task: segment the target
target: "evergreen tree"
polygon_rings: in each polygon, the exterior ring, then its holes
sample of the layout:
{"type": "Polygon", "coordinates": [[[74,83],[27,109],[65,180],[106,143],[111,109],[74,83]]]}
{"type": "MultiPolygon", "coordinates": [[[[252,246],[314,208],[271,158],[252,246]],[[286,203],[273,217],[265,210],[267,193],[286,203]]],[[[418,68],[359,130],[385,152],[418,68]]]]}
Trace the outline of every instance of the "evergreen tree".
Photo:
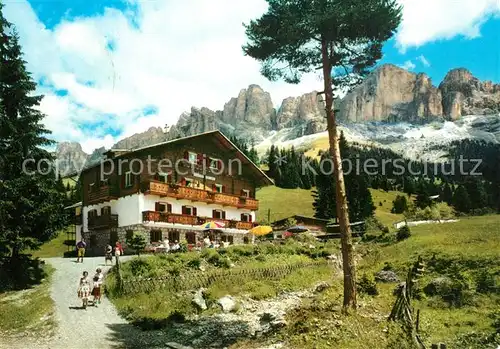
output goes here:
{"type": "Polygon", "coordinates": [[[474,210],[479,209],[485,208],[488,203],[488,196],[486,192],[485,186],[481,180],[475,177],[470,177],[465,183],[464,185],[469,197],[470,201],[470,209],[474,210]]]}
{"type": "Polygon", "coordinates": [[[404,181],[404,192],[410,196],[414,194],[416,191],[416,187],[414,179],[411,177],[407,177],[404,181]]]}
{"type": "Polygon", "coordinates": [[[452,204],[453,198],[453,193],[452,188],[450,184],[446,182],[444,182],[441,193],[441,197],[443,201],[449,204],[452,204]]]}
{"type": "Polygon", "coordinates": [[[405,195],[397,195],[393,202],[393,206],[391,210],[392,213],[401,214],[408,210],[408,201],[405,195]]]}
{"type": "Polygon", "coordinates": [[[26,70],[17,34],[3,16],[2,11],[3,6],[0,1],[0,54],[1,58],[0,73],[0,244],[4,249],[4,253],[10,254],[11,260],[16,266],[21,252],[27,248],[36,249],[43,243],[55,237],[56,233],[68,223],[63,210],[66,199],[63,182],[58,182],[54,172],[50,171],[49,162],[54,160],[51,154],[42,148],[53,143],[46,136],[51,133],[40,123],[44,116],[37,108],[43,96],[33,96],[37,86],[26,70]],[[43,159],[49,160],[40,166],[41,174],[37,169],[36,164],[43,159]]]}
{"type": "Polygon", "coordinates": [[[417,185],[417,189],[416,192],[417,196],[415,201],[415,205],[420,208],[423,209],[432,205],[432,201],[430,198],[429,187],[427,183],[424,179],[421,179],[417,185]]]}
{"type": "Polygon", "coordinates": [[[391,38],[401,21],[402,9],[395,0],[318,1],[302,0],[293,1],[283,0],[267,0],[269,6],[265,14],[245,26],[249,43],[243,46],[244,53],[262,62],[262,74],[270,80],[283,79],[290,83],[298,83],[302,73],[310,72],[321,67],[323,72],[326,117],[331,156],[335,165],[334,173],[338,204],[337,208],[341,234],[344,280],[344,308],[356,308],[356,271],[354,263],[352,237],[349,220],[346,189],[341,165],[342,161],[334,109],[334,87],[348,88],[358,82],[381,57],[383,43],[391,38]]]}
{"type": "Polygon", "coordinates": [[[471,201],[468,193],[466,189],[463,185],[459,185],[456,190],[453,197],[453,205],[457,211],[465,213],[468,213],[471,209],[471,201]]]}

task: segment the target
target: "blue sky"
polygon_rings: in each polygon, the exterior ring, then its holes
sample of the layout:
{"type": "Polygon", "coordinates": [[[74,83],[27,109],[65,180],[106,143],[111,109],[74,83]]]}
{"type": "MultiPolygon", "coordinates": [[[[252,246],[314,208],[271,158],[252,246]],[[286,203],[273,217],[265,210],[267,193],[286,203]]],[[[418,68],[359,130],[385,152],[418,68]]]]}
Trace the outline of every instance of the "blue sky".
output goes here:
{"type": "MultiPolygon", "coordinates": [[[[84,1],[80,0],[5,0],[5,17],[16,25],[30,70],[39,83],[39,89],[45,96],[40,108],[47,116],[45,123],[53,132],[53,139],[81,142],[85,152],[101,146],[109,147],[120,138],[158,126],[172,125],[184,111],[189,111],[192,106],[222,109],[225,103],[250,84],[258,84],[271,94],[274,104],[278,106],[284,98],[322,89],[318,75],[305,76],[300,85],[288,85],[282,82],[272,83],[260,76],[258,63],[242,54],[241,45],[246,41],[241,23],[261,15],[267,6],[264,0],[220,0],[216,2],[201,0],[169,1],[129,0],[84,1]]],[[[403,21],[396,35],[384,46],[384,56],[380,63],[391,63],[413,71],[427,73],[437,86],[451,68],[466,67],[479,79],[500,82],[500,3],[496,0],[399,0],[404,6],[403,21]]]]}

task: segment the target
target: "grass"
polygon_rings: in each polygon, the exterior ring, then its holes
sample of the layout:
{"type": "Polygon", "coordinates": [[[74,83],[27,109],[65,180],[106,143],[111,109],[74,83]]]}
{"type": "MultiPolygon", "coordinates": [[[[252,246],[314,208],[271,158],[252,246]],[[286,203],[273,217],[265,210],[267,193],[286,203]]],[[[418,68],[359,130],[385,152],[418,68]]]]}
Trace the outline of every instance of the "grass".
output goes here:
{"type": "MultiPolygon", "coordinates": [[[[412,227],[412,234],[410,238],[401,242],[380,244],[373,243],[359,244],[356,249],[364,257],[358,266],[358,281],[363,274],[374,274],[387,265],[397,274],[401,280],[405,278],[409,268],[419,255],[423,256],[426,264],[426,271],[418,281],[417,288],[422,288],[435,278],[446,276],[456,281],[464,279],[470,281],[470,288],[466,291],[470,297],[468,301],[460,306],[451,305],[439,296],[430,296],[422,293],[420,299],[414,299],[412,306],[416,309],[420,309],[420,333],[427,346],[433,343],[447,343],[449,348],[496,348],[500,339],[491,340],[498,329],[498,322],[494,323],[494,317],[500,318],[500,296],[498,291],[500,284],[500,262],[498,251],[500,251],[500,215],[464,218],[455,223],[427,225],[412,227]],[[488,292],[479,292],[477,288],[479,283],[478,275],[483,271],[487,271],[496,278],[496,288],[488,292]],[[489,338],[490,344],[478,341],[475,337],[489,338]]],[[[409,348],[403,341],[404,336],[399,327],[386,322],[395,300],[393,293],[396,283],[377,283],[379,294],[373,297],[358,292],[358,302],[360,306],[356,314],[348,316],[341,314],[342,296],[341,282],[331,289],[304,304],[300,309],[288,314],[288,326],[271,340],[284,341],[289,348],[365,348],[370,349],[395,348],[409,348]]],[[[254,341],[249,341],[231,348],[256,348],[254,341]]]]}
{"type": "Polygon", "coordinates": [[[314,140],[310,146],[310,148],[305,152],[305,156],[306,156],[314,158],[319,158],[318,153],[321,150],[325,150],[329,149],[329,142],[328,135],[326,135],[315,139],[314,140]]]}
{"type": "Polygon", "coordinates": [[[268,220],[268,212],[270,209],[270,220],[271,222],[297,214],[307,216],[313,216],[314,212],[312,204],[313,202],[312,191],[303,189],[285,189],[274,186],[267,186],[257,191],[257,198],[259,201],[259,210],[257,216],[258,220],[268,220]]]}
{"type": "MultiPolygon", "coordinates": [[[[125,279],[138,276],[147,277],[164,277],[173,273],[182,275],[186,272],[199,272],[202,276],[204,272],[198,269],[202,266],[207,271],[218,269],[226,269],[230,267],[225,261],[229,260],[233,265],[234,270],[252,270],[257,268],[284,265],[291,265],[315,260],[331,253],[337,248],[333,245],[318,245],[315,250],[320,252],[315,254],[298,243],[290,242],[284,245],[278,246],[270,244],[236,246],[217,251],[212,249],[205,250],[200,254],[196,252],[183,253],[172,256],[166,255],[135,259],[123,264],[122,273],[125,279]]],[[[205,297],[209,309],[202,313],[206,315],[217,311],[212,307],[218,299],[229,294],[236,297],[244,295],[259,300],[275,297],[282,291],[294,291],[310,287],[320,281],[331,280],[333,273],[331,267],[326,265],[321,265],[307,268],[301,268],[294,271],[282,278],[271,278],[259,277],[251,273],[217,280],[206,287],[205,297]]],[[[188,291],[175,292],[162,289],[132,294],[120,294],[116,289],[115,278],[109,277],[106,286],[107,292],[120,313],[130,321],[139,325],[150,322],[164,324],[173,316],[180,314],[184,317],[198,312],[192,302],[193,295],[188,291]]]]}
{"type": "MultiPolygon", "coordinates": [[[[65,245],[67,238],[66,230],[59,232],[55,238],[42,245],[39,250],[29,251],[34,257],[42,258],[59,257],[63,257],[64,253],[68,250],[68,245],[65,245]]],[[[75,246],[76,241],[75,243],[72,243],[71,247],[75,246]]],[[[71,227],[67,229],[72,229],[71,227]]]]}
{"type": "Polygon", "coordinates": [[[404,218],[402,214],[397,214],[391,213],[392,205],[393,200],[395,199],[397,195],[402,195],[403,193],[396,191],[392,191],[386,192],[382,190],[378,189],[373,189],[369,188],[372,195],[373,202],[376,208],[375,215],[380,221],[383,224],[391,228],[393,223],[403,220],[404,218]],[[382,203],[382,206],[379,204],[382,203]]]}
{"type": "Polygon", "coordinates": [[[0,294],[0,331],[1,335],[6,337],[26,334],[38,336],[48,336],[55,325],[55,321],[53,317],[53,311],[54,303],[50,296],[50,279],[53,272],[53,268],[45,264],[43,268],[46,276],[39,285],[32,288],[20,291],[11,291],[0,294]]]}
{"type": "MultiPolygon", "coordinates": [[[[257,216],[257,220],[267,220],[268,216],[268,210],[270,210],[270,221],[272,222],[276,220],[286,218],[295,215],[314,216],[313,201],[312,190],[298,189],[285,189],[274,186],[268,186],[257,191],[257,198],[260,202],[260,207],[257,216]]],[[[375,216],[385,225],[391,228],[393,223],[403,220],[403,214],[391,214],[392,202],[396,196],[402,194],[401,192],[393,191],[386,192],[382,190],[374,189],[370,189],[375,207],[376,207],[375,216]],[[381,201],[383,206],[378,206],[381,201]]]]}

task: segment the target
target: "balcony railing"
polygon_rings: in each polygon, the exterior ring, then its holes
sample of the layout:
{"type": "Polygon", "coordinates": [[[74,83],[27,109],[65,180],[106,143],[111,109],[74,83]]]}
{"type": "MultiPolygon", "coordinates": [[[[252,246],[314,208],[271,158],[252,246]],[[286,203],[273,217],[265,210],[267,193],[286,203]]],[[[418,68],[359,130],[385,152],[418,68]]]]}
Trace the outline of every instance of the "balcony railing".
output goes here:
{"type": "Polygon", "coordinates": [[[100,229],[113,228],[118,227],[118,215],[116,214],[105,214],[107,215],[94,216],[90,216],[88,219],[88,228],[91,229],[100,229]]]}
{"type": "Polygon", "coordinates": [[[215,221],[224,223],[226,228],[245,230],[249,230],[258,224],[251,222],[247,222],[232,220],[219,219],[207,217],[200,217],[188,215],[177,214],[164,212],[154,211],[143,211],[142,214],[143,218],[143,222],[157,222],[178,224],[191,225],[200,225],[206,223],[210,221],[215,221]]]}
{"type": "Polygon", "coordinates": [[[93,204],[95,203],[107,201],[118,198],[119,196],[119,191],[117,187],[110,185],[106,185],[104,186],[98,187],[90,192],[88,194],[88,198],[89,204],[93,204]]]}
{"type": "Polygon", "coordinates": [[[142,184],[142,190],[145,194],[149,194],[163,196],[167,196],[175,198],[217,204],[224,206],[231,206],[240,208],[244,208],[252,210],[258,210],[259,205],[258,200],[251,198],[247,198],[225,193],[221,193],[194,188],[175,185],[171,185],[166,183],[151,180],[142,184]]]}

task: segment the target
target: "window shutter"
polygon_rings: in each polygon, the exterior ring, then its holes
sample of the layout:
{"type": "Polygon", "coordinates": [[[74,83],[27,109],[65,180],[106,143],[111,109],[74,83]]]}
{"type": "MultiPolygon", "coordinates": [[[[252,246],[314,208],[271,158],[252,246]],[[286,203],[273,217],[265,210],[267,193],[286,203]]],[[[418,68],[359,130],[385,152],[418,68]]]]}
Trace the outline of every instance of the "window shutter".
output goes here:
{"type": "Polygon", "coordinates": [[[182,186],[185,186],[186,184],[186,179],[183,177],[182,177],[180,182],[182,186]]]}
{"type": "Polygon", "coordinates": [[[159,180],[159,174],[157,173],[155,173],[154,178],[154,180],[159,180]]]}
{"type": "Polygon", "coordinates": [[[184,153],[184,159],[187,160],[189,159],[189,153],[190,152],[186,151],[184,153]]]}
{"type": "Polygon", "coordinates": [[[157,201],[155,204],[155,211],[160,211],[160,205],[157,201]]]}
{"type": "Polygon", "coordinates": [[[172,206],[169,202],[167,205],[167,212],[170,213],[172,212],[172,206]]]}
{"type": "Polygon", "coordinates": [[[182,206],[182,214],[186,214],[186,206],[182,206]]]}
{"type": "Polygon", "coordinates": [[[216,210],[212,210],[212,218],[215,218],[216,216],[216,210]]]}
{"type": "Polygon", "coordinates": [[[242,188],[240,191],[240,196],[244,196],[245,194],[244,190],[242,188]]]}
{"type": "Polygon", "coordinates": [[[252,215],[250,214],[248,214],[248,221],[251,222],[252,222],[252,215]]]}
{"type": "Polygon", "coordinates": [[[226,212],[224,211],[222,211],[222,219],[225,219],[226,217],[226,212]]]}
{"type": "Polygon", "coordinates": [[[222,167],[222,160],[218,159],[220,160],[217,160],[217,168],[219,171],[222,167]]]}
{"type": "Polygon", "coordinates": [[[194,216],[197,216],[197,208],[195,207],[193,207],[192,211],[194,216]]]}
{"type": "Polygon", "coordinates": [[[222,185],[222,191],[221,189],[222,193],[223,193],[227,192],[226,191],[225,187],[226,186],[222,185]]]}
{"type": "Polygon", "coordinates": [[[243,221],[245,221],[245,215],[243,214],[240,215],[240,220],[243,221]]]}
{"type": "Polygon", "coordinates": [[[212,191],[214,191],[214,193],[217,189],[216,184],[212,184],[212,191]]]}
{"type": "Polygon", "coordinates": [[[124,172],[121,176],[121,188],[125,188],[125,179],[126,175],[124,172]]]}
{"type": "Polygon", "coordinates": [[[197,153],[197,163],[198,165],[202,165],[203,163],[203,159],[204,155],[199,153],[198,155],[197,153]]]}

